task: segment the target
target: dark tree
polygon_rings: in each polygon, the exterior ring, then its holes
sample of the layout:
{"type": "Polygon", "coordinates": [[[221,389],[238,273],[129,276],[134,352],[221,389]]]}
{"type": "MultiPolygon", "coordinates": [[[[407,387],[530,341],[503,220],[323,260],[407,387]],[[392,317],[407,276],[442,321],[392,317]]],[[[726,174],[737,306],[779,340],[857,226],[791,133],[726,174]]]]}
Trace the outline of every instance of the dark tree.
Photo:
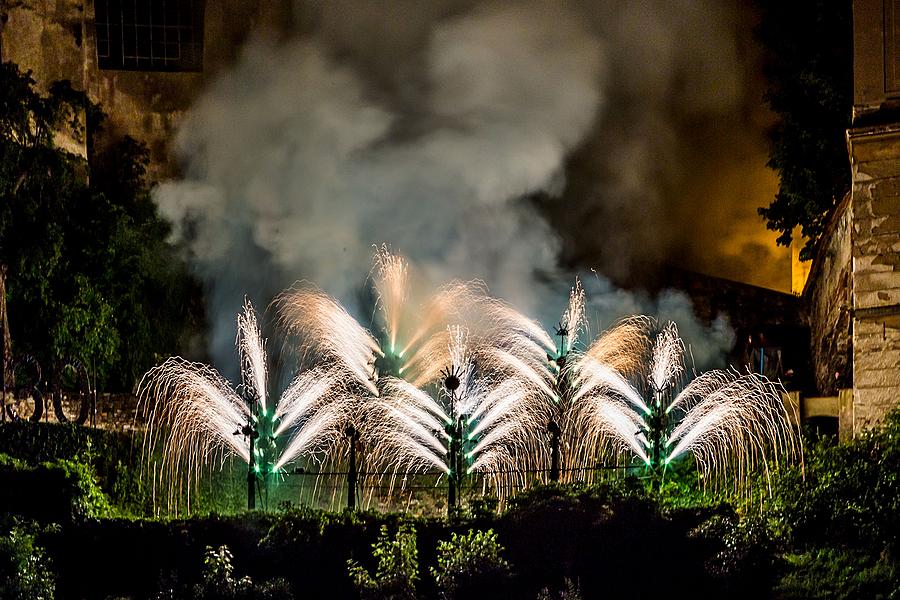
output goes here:
{"type": "Polygon", "coordinates": [[[800,226],[808,242],[801,252],[801,258],[810,259],[813,247],[823,231],[829,212],[850,188],[850,170],[844,133],[850,125],[852,109],[852,12],[849,0],[800,0],[785,2],[778,0],[758,0],[762,12],[757,34],[766,51],[765,73],[769,83],[766,100],[779,119],[771,134],[771,147],[768,164],[780,177],[779,190],[769,207],[759,209],[759,214],[766,219],[768,228],[782,233],[777,240],[782,246],[791,244],[793,228],[800,226]]]}
{"type": "Polygon", "coordinates": [[[179,350],[184,336],[198,322],[201,289],[189,275],[177,249],[168,244],[169,226],[158,214],[145,181],[147,154],[145,147],[128,137],[108,146],[107,150],[93,157],[91,173],[85,160],[56,146],[56,133],[63,130],[82,142],[87,134],[85,124],[103,121],[99,108],[65,82],[54,83],[46,96],[39,93],[30,75],[21,73],[13,63],[0,64],[0,260],[9,267],[7,289],[14,352],[34,354],[47,370],[63,359],[76,358],[93,368],[109,386],[127,390],[140,375],[162,357],[179,350]]]}

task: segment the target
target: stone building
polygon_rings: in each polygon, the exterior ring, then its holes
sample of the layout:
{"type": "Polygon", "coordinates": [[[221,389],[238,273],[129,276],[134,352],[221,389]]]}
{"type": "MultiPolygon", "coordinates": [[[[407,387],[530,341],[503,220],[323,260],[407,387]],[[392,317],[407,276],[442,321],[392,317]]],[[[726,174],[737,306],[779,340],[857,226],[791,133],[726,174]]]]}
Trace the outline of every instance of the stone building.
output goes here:
{"type": "Polygon", "coordinates": [[[150,175],[158,180],[177,173],[170,146],[180,118],[219,70],[233,62],[244,40],[258,27],[277,32],[300,19],[294,14],[293,3],[285,0],[222,0],[207,3],[203,0],[142,0],[138,2],[119,0],[23,0],[0,3],[0,59],[17,63],[22,71],[30,71],[41,89],[58,80],[67,80],[102,107],[107,116],[100,132],[90,127],[86,141],[62,143],[70,151],[88,158],[90,146],[127,135],[146,143],[150,152],[150,175]]]}
{"type": "Polygon", "coordinates": [[[804,294],[810,326],[812,360],[819,393],[833,395],[841,388],[852,388],[852,405],[847,412],[853,433],[877,424],[891,408],[900,404],[900,0],[853,0],[854,80],[852,127],[846,133],[852,179],[851,193],[833,210],[827,230],[818,247],[804,294]]]}

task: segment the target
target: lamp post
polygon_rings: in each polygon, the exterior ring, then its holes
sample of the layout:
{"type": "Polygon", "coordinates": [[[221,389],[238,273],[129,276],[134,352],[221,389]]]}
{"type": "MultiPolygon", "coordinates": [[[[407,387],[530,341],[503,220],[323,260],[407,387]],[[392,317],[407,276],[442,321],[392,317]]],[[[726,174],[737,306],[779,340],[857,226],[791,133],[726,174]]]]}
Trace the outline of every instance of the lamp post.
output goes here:
{"type": "Polygon", "coordinates": [[[349,451],[348,486],[347,506],[349,510],[354,510],[356,506],[357,476],[357,445],[359,442],[359,433],[353,425],[349,425],[345,431],[350,444],[349,451]]]}
{"type": "Polygon", "coordinates": [[[551,452],[551,465],[549,475],[550,481],[555,483],[559,481],[560,475],[560,443],[561,429],[555,420],[551,420],[548,425],[548,430],[550,434],[551,452]]]}
{"type": "Polygon", "coordinates": [[[253,425],[251,417],[246,425],[244,425],[238,433],[248,437],[249,443],[249,451],[250,457],[247,476],[247,502],[248,510],[254,510],[256,507],[256,492],[257,472],[259,469],[256,459],[256,453],[255,442],[259,435],[257,428],[253,425]]]}
{"type": "Polygon", "coordinates": [[[455,371],[449,371],[445,374],[443,385],[450,397],[450,421],[444,429],[449,437],[448,450],[448,517],[452,515],[453,510],[458,504],[458,487],[460,482],[462,465],[463,462],[461,458],[463,436],[461,418],[456,412],[457,406],[456,392],[460,386],[460,380],[455,371]]]}
{"type": "Polygon", "coordinates": [[[563,411],[566,404],[565,399],[569,389],[565,371],[569,352],[567,341],[569,333],[567,327],[560,323],[556,328],[556,334],[559,338],[558,348],[555,356],[548,355],[548,360],[552,371],[555,371],[555,386],[558,397],[556,401],[557,418],[552,420],[548,424],[548,431],[550,435],[551,462],[549,474],[549,480],[555,483],[559,481],[561,468],[560,444],[562,430],[559,424],[564,417],[563,411]]]}

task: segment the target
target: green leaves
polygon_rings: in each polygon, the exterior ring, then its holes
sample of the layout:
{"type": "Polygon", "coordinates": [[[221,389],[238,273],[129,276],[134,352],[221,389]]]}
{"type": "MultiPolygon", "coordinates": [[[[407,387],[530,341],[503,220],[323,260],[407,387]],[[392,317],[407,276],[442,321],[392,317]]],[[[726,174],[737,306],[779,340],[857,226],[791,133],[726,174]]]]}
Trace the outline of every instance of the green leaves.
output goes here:
{"type": "Polygon", "coordinates": [[[432,567],[431,572],[443,598],[449,599],[467,597],[497,597],[490,593],[489,588],[502,587],[503,582],[511,575],[510,565],[501,555],[504,549],[499,543],[497,534],[491,528],[485,531],[471,530],[465,535],[453,533],[449,541],[438,542],[437,568],[432,567]]]}
{"type": "Polygon", "coordinates": [[[410,523],[401,523],[395,535],[392,539],[385,524],[381,526],[378,539],[373,546],[373,556],[377,562],[376,572],[374,577],[358,563],[352,559],[348,561],[348,569],[355,586],[363,598],[379,599],[416,600],[416,582],[418,578],[418,558],[415,527],[410,523]]]}
{"type": "Polygon", "coordinates": [[[43,549],[36,543],[34,534],[26,524],[14,521],[0,536],[0,598],[12,600],[52,600],[55,592],[55,580],[52,570],[52,564],[43,549]]]}
{"type": "Polygon", "coordinates": [[[767,51],[766,74],[769,84],[765,99],[780,120],[770,133],[771,143],[768,166],[775,170],[780,178],[779,190],[769,206],[758,211],[766,220],[768,229],[781,232],[777,243],[790,245],[794,228],[801,227],[803,235],[809,239],[801,254],[802,258],[809,259],[815,242],[822,233],[830,210],[850,188],[850,171],[844,135],[850,124],[852,103],[852,34],[850,2],[833,3],[822,0],[783,2],[776,0],[759,0],[762,16],[757,35],[767,51]]]}
{"type": "Polygon", "coordinates": [[[58,363],[75,357],[96,370],[102,385],[128,391],[136,379],[163,355],[176,354],[192,327],[199,325],[202,304],[200,285],[191,278],[177,248],[167,243],[170,227],[158,214],[145,181],[148,153],[144,146],[131,138],[109,141],[91,158],[90,173],[86,162],[53,145],[54,132],[61,127],[76,138],[86,139],[88,126],[103,120],[99,109],[66,82],[53,83],[46,97],[36,91],[30,75],[20,73],[13,63],[0,64],[0,261],[9,267],[7,291],[14,352],[35,355],[49,376],[58,363]]]}

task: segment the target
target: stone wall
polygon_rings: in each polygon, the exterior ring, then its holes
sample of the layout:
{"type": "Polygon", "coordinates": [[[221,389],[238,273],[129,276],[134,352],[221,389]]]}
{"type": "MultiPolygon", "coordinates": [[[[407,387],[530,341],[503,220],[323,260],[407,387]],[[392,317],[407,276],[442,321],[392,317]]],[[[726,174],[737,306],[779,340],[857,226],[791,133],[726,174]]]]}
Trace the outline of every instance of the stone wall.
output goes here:
{"type": "MultiPolygon", "coordinates": [[[[277,33],[292,23],[291,3],[286,0],[222,0],[207,3],[205,11],[203,70],[199,72],[172,72],[121,70],[103,70],[98,67],[94,19],[94,0],[25,0],[6,7],[0,6],[0,59],[18,64],[23,71],[30,70],[39,87],[44,90],[55,80],[69,80],[75,88],[86,92],[92,101],[100,104],[107,117],[101,132],[96,132],[92,142],[100,147],[109,141],[128,135],[147,144],[150,154],[150,178],[161,180],[177,175],[178,169],[172,146],[174,133],[182,117],[215,74],[233,62],[243,43],[253,31],[261,29],[277,33]]],[[[75,151],[86,156],[86,148],[75,151]]]]}
{"type": "Polygon", "coordinates": [[[853,227],[852,232],[853,277],[852,284],[854,314],[853,341],[854,421],[856,431],[879,423],[887,411],[900,403],[900,123],[853,129],[848,133],[853,181],[852,196],[853,227]]]}
{"type": "Polygon", "coordinates": [[[851,227],[853,216],[849,194],[834,211],[817,250],[804,293],[804,303],[810,331],[810,354],[817,393],[826,397],[836,394],[838,389],[852,386],[851,352],[852,346],[852,293],[851,278],[852,242],[851,227]]]}

